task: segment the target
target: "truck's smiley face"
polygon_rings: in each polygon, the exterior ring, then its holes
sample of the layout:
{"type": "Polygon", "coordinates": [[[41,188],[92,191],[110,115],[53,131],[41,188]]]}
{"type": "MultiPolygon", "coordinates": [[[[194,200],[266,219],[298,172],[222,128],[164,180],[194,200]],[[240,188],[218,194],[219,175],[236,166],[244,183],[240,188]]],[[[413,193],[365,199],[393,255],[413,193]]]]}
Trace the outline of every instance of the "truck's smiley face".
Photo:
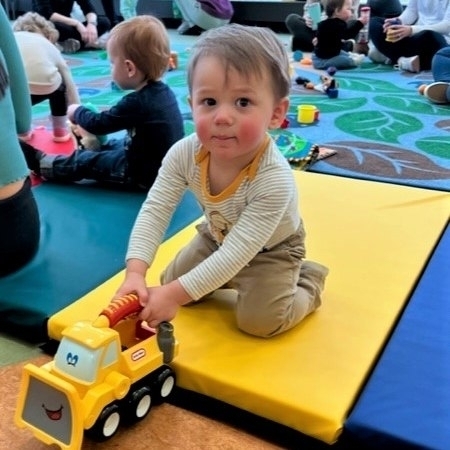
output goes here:
{"type": "Polygon", "coordinates": [[[27,396],[22,415],[23,419],[29,424],[46,433],[57,440],[66,444],[70,442],[73,424],[73,413],[71,409],[70,398],[70,394],[61,389],[57,385],[53,386],[51,382],[45,382],[31,376],[27,392],[27,396]]]}
{"type": "Polygon", "coordinates": [[[49,419],[52,420],[56,421],[61,419],[62,417],[63,406],[61,405],[57,410],[53,410],[46,407],[45,404],[42,404],[42,408],[43,407],[46,414],[49,419]]]}

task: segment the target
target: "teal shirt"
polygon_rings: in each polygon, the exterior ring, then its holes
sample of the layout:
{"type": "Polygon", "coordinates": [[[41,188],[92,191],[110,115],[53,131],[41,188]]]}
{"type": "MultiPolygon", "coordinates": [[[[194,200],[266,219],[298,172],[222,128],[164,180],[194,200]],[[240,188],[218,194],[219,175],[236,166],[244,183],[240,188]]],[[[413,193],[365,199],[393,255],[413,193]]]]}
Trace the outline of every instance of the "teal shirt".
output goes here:
{"type": "Polygon", "coordinates": [[[5,95],[0,101],[0,187],[25,178],[29,173],[24,156],[21,150],[17,134],[29,131],[31,127],[31,100],[27,80],[19,50],[15,41],[11,25],[2,6],[0,4],[0,60],[9,75],[9,86],[6,90],[5,95]]]}

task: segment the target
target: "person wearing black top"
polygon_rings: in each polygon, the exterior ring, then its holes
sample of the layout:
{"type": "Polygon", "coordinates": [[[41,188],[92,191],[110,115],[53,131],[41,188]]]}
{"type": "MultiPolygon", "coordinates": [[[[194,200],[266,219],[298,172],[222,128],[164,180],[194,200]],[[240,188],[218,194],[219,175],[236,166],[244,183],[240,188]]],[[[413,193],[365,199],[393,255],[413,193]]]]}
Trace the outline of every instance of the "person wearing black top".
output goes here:
{"type": "Polygon", "coordinates": [[[135,188],[147,190],[153,183],[165,154],[173,144],[184,136],[183,122],[175,94],[161,79],[168,67],[170,56],[169,37],[163,23],[156,18],[148,15],[141,15],[120,23],[112,29],[107,45],[108,56],[111,63],[113,80],[121,89],[134,91],[126,95],[108,110],[97,113],[86,107],[77,104],[68,106],[68,118],[95,136],[126,130],[125,138],[111,139],[97,151],[81,149],[77,149],[70,156],[49,154],[35,148],[25,142],[21,143],[29,169],[49,181],[70,182],[88,179],[118,186],[135,188]]]}
{"type": "Polygon", "coordinates": [[[86,19],[81,21],[71,16],[75,1],[73,0],[32,0],[32,6],[33,12],[36,12],[47,19],[53,22],[59,33],[59,43],[64,53],[73,53],[81,49],[87,48],[99,48],[104,47],[105,43],[104,35],[111,29],[111,21],[104,15],[99,15],[94,6],[90,0],[76,0],[86,19]]]}

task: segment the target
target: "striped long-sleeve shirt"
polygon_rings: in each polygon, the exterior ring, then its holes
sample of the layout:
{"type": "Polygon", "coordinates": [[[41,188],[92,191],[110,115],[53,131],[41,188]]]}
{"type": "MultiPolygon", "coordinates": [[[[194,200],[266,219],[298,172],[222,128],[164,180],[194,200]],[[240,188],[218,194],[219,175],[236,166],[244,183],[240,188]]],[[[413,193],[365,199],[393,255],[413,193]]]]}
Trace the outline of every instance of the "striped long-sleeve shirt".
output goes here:
{"type": "Polygon", "coordinates": [[[251,164],[241,171],[232,184],[219,194],[214,196],[209,193],[207,172],[209,157],[209,153],[202,148],[197,136],[193,134],[176,143],[167,153],[157,178],[141,208],[132,232],[126,257],[128,259],[136,258],[151,264],[172,215],[186,189],[190,189],[195,195],[202,208],[209,231],[217,244],[217,250],[196,267],[178,279],[191,298],[198,299],[220,287],[230,280],[261,251],[275,246],[296,232],[301,221],[298,209],[297,191],[291,168],[272,140],[268,138],[251,164]]]}

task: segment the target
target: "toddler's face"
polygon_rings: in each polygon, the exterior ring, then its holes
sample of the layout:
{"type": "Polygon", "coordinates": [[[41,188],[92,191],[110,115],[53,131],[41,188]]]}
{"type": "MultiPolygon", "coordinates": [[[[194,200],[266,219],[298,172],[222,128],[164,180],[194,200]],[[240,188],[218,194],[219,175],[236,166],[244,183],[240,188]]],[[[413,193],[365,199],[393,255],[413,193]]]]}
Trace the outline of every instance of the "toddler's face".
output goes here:
{"type": "Polygon", "coordinates": [[[233,161],[237,163],[251,161],[265,138],[268,129],[279,127],[284,118],[288,105],[288,100],[277,101],[274,97],[270,78],[266,75],[260,79],[254,75],[247,78],[231,67],[226,72],[223,62],[214,56],[207,56],[199,59],[193,75],[190,101],[197,133],[201,142],[213,156],[228,162],[233,161]]]}
{"type": "Polygon", "coordinates": [[[335,17],[342,19],[342,20],[347,21],[351,18],[353,13],[352,6],[352,0],[346,0],[343,5],[342,9],[337,9],[335,13],[335,17]]]}

